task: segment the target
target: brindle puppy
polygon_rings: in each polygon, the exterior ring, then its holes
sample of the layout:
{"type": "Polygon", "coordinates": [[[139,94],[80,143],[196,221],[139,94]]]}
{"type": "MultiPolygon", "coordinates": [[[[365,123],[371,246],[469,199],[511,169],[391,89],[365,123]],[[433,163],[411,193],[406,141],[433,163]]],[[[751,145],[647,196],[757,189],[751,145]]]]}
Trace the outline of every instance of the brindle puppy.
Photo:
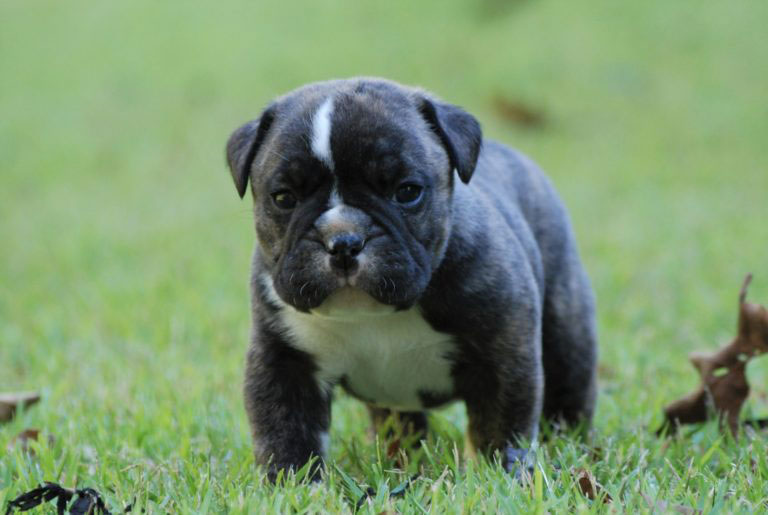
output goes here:
{"type": "Polygon", "coordinates": [[[540,416],[571,423],[590,423],[595,401],[596,336],[593,293],[580,261],[567,213],[547,178],[529,159],[504,145],[482,139],[481,128],[473,116],[424,92],[384,80],[363,78],[310,84],[275,100],[259,117],[234,131],[227,145],[228,162],[240,197],[245,195],[250,178],[257,238],[251,271],[253,328],[246,369],[245,402],[253,433],[256,457],[273,478],[280,469],[301,467],[313,456],[326,457],[333,386],[338,385],[370,406],[378,419],[390,409],[418,430],[426,429],[424,411],[458,399],[467,403],[470,444],[484,452],[502,451],[508,469],[526,453],[518,447],[535,439],[540,416]]]}

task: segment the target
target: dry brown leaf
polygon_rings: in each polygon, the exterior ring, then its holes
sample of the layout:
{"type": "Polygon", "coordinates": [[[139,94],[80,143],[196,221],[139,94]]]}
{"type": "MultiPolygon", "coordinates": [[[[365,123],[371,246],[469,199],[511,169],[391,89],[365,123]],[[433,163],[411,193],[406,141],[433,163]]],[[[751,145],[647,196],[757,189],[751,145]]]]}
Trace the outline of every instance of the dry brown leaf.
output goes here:
{"type": "Polygon", "coordinates": [[[388,458],[395,458],[399,453],[401,449],[401,443],[399,438],[393,438],[389,443],[387,447],[386,454],[388,458]]]}
{"type": "Polygon", "coordinates": [[[581,468],[574,471],[574,475],[576,479],[579,489],[584,496],[591,500],[595,500],[602,497],[602,503],[607,504],[612,503],[612,497],[606,492],[604,492],[603,487],[597,482],[592,474],[588,469],[581,468]]]}
{"type": "MultiPolygon", "coordinates": [[[[35,454],[34,450],[29,445],[31,441],[38,441],[41,433],[41,429],[29,428],[23,431],[16,436],[8,443],[7,448],[8,452],[12,452],[15,447],[20,447],[23,452],[33,455],[35,454]]],[[[48,436],[48,442],[50,447],[54,444],[55,440],[53,436],[48,436]]]]}
{"type": "Polygon", "coordinates": [[[492,104],[495,111],[498,116],[507,121],[515,124],[530,127],[536,127],[544,125],[545,121],[545,116],[543,112],[526,105],[519,101],[509,99],[497,93],[493,98],[492,104]]]}
{"type": "Polygon", "coordinates": [[[768,312],[763,306],[746,302],[747,289],[752,278],[750,273],[745,279],[739,295],[739,314],[737,335],[729,345],[712,354],[698,352],[690,354],[690,360],[701,376],[702,382],[697,390],[664,407],[665,422],[657,433],[661,434],[666,431],[674,432],[679,425],[706,421],[712,415],[716,415],[735,435],[738,431],[740,410],[750,391],[745,372],[747,361],[768,351],[768,312]]]}
{"type": "Polygon", "coordinates": [[[19,406],[27,407],[38,402],[40,399],[40,394],[36,392],[17,392],[13,393],[0,393],[0,423],[10,421],[14,416],[16,411],[19,406]]]}

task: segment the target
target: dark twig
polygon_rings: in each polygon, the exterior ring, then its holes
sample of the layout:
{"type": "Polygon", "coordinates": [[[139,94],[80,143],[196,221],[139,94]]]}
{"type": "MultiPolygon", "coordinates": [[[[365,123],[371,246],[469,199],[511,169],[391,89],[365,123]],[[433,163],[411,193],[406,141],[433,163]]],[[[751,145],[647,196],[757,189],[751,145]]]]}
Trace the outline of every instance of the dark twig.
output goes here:
{"type": "MultiPolygon", "coordinates": [[[[10,501],[6,511],[6,515],[12,514],[14,510],[27,511],[49,501],[56,500],[57,515],[67,514],[67,506],[74,497],[74,501],[69,508],[69,513],[73,515],[89,515],[93,514],[104,515],[111,515],[99,492],[91,488],[75,489],[66,488],[51,482],[47,483],[21,495],[10,501]]],[[[130,512],[133,505],[129,505],[125,508],[124,513],[130,512]]]]}

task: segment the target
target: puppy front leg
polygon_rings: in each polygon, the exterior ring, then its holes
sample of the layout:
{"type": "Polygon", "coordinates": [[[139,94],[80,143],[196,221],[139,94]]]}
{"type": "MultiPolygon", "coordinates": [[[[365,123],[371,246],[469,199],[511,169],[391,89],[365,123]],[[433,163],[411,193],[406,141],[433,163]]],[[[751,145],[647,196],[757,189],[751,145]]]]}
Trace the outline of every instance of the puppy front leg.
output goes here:
{"type": "Polygon", "coordinates": [[[330,391],[321,388],[314,376],[316,368],[311,358],[306,354],[290,347],[274,335],[261,334],[258,340],[253,343],[248,353],[245,386],[245,404],[252,431],[256,463],[266,467],[269,479],[274,482],[280,470],[298,470],[313,457],[319,458],[310,473],[312,480],[319,480],[319,473],[325,456],[330,422],[330,391]]]}
{"type": "Polygon", "coordinates": [[[462,378],[463,394],[469,419],[467,439],[471,447],[469,452],[478,451],[490,457],[497,451],[501,451],[503,465],[507,471],[516,471],[519,465],[529,467],[528,449],[523,448],[523,444],[532,442],[537,435],[543,400],[543,380],[540,360],[530,357],[526,357],[514,363],[482,366],[474,370],[468,368],[462,378]]]}

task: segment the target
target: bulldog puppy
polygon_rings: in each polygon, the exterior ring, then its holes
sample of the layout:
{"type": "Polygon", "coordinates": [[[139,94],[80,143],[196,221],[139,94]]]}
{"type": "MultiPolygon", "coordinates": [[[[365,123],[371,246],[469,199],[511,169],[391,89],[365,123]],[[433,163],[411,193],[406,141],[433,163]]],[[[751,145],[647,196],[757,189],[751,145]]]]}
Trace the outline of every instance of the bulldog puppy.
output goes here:
{"type": "Polygon", "coordinates": [[[309,84],[277,99],[256,119],[235,130],[227,143],[227,159],[238,193],[242,198],[251,184],[257,241],[252,263],[252,333],[246,368],[245,405],[252,428],[256,458],[273,479],[281,469],[299,469],[313,456],[327,456],[332,394],[335,384],[370,406],[376,421],[392,412],[412,430],[426,430],[425,411],[459,399],[467,405],[469,443],[485,454],[500,450],[504,466],[510,468],[526,454],[520,446],[535,439],[541,416],[571,424],[589,424],[596,397],[596,337],[593,293],[580,260],[567,213],[549,181],[528,158],[501,144],[484,139],[475,117],[423,91],[380,79],[358,78],[309,84]]]}

